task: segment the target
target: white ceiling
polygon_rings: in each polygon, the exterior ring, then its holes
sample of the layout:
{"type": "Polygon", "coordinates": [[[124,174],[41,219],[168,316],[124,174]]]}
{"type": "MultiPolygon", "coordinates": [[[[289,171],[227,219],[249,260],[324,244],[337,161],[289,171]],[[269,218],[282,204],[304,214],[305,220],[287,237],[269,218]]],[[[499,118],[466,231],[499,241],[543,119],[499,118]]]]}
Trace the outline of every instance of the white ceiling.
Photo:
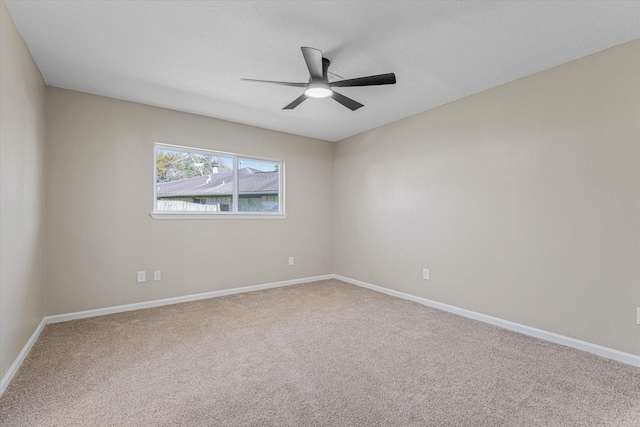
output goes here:
{"type": "Polygon", "coordinates": [[[640,37],[640,1],[400,1],[354,2],[300,1],[24,1],[6,0],[6,4],[48,85],[165,107],[331,141],[339,140],[624,42],[640,37]],[[301,88],[242,82],[241,78],[307,82],[308,73],[299,47],[318,47],[332,62],[329,70],[345,78],[396,72],[397,85],[345,88],[337,91],[366,105],[354,113],[330,99],[309,99],[293,110],[281,109],[303,92],[301,88]]]}

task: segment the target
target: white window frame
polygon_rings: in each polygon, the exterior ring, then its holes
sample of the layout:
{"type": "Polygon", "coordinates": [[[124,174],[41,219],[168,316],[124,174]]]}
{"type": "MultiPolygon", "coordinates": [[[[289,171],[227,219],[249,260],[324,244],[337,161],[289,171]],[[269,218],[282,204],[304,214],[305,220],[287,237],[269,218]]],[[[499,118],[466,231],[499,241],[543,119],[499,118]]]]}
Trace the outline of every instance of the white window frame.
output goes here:
{"type": "Polygon", "coordinates": [[[287,215],[285,213],[285,164],[284,160],[205,149],[178,145],[155,142],[153,146],[153,208],[150,216],[155,219],[168,219],[172,220],[183,219],[285,219],[287,215]],[[230,158],[233,158],[233,211],[201,212],[175,211],[176,212],[162,211],[157,211],[157,156],[158,148],[179,151],[184,151],[208,156],[211,155],[230,158]],[[278,191],[279,203],[279,212],[238,212],[239,206],[238,181],[238,160],[245,160],[265,161],[278,164],[279,178],[279,187],[278,191]]]}

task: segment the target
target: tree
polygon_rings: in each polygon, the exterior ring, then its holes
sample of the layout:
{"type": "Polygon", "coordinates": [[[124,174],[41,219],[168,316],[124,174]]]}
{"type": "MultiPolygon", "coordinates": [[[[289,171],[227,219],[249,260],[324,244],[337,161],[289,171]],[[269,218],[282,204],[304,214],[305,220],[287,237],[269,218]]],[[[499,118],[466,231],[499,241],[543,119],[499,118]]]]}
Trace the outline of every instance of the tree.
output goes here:
{"type": "Polygon", "coordinates": [[[221,163],[216,156],[208,156],[195,153],[159,150],[156,157],[157,182],[166,182],[212,174],[215,167],[219,171],[228,171],[230,168],[221,163]]]}

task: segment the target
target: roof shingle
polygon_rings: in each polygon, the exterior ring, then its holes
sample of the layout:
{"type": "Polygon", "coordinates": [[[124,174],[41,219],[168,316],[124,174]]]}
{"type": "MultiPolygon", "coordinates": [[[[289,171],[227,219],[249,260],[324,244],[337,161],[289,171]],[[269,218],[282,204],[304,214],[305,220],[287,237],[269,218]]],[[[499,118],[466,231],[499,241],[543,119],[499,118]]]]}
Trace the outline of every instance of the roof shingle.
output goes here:
{"type": "MultiPolygon", "coordinates": [[[[197,196],[216,195],[231,195],[233,192],[233,171],[224,171],[216,174],[207,175],[156,184],[157,188],[156,194],[158,197],[197,196]]],[[[238,170],[238,190],[239,194],[248,194],[277,193],[279,189],[279,171],[265,172],[250,168],[242,168],[238,170]]]]}

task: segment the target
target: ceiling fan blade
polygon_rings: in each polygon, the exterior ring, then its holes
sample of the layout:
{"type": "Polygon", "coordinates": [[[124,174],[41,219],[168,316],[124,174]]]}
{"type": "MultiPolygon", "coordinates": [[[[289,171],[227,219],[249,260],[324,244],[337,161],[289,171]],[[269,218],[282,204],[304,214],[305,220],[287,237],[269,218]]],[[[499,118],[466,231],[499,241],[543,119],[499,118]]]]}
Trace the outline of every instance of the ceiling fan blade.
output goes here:
{"type": "Polygon", "coordinates": [[[307,66],[311,77],[313,81],[322,81],[323,77],[323,69],[322,52],[317,49],[309,47],[301,47],[302,52],[307,66]]]}
{"type": "Polygon", "coordinates": [[[306,98],[307,100],[307,96],[303,93],[300,97],[297,98],[292,102],[283,108],[283,110],[286,109],[293,109],[303,102],[306,98]]]}
{"type": "Polygon", "coordinates": [[[261,80],[251,79],[241,78],[242,81],[266,83],[281,85],[288,86],[303,87],[307,87],[307,83],[301,83],[285,82],[275,81],[261,80]]]}
{"type": "Polygon", "coordinates": [[[361,104],[354,100],[338,93],[334,91],[333,90],[332,97],[332,98],[344,106],[348,108],[353,111],[354,111],[364,106],[365,105],[361,104]]]}
{"type": "Polygon", "coordinates": [[[395,73],[386,73],[388,74],[383,74],[350,79],[331,82],[328,84],[332,87],[346,87],[361,86],[380,85],[384,85],[395,84],[396,82],[395,73]]]}

